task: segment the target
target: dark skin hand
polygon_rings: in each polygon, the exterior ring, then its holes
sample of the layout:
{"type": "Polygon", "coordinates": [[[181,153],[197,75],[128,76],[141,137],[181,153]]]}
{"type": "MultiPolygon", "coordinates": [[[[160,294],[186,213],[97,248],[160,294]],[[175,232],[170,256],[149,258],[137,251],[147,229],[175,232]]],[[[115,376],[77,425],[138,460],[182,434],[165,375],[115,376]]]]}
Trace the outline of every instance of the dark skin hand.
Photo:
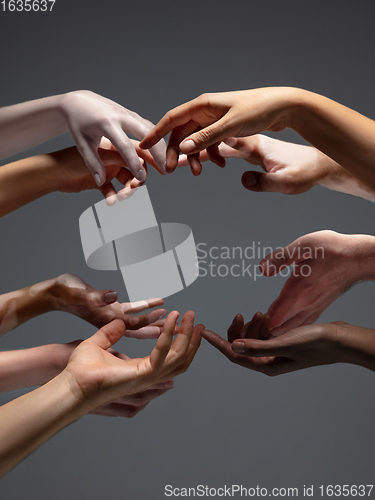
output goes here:
{"type": "Polygon", "coordinates": [[[228,330],[228,341],[211,331],[205,329],[201,334],[207,341],[221,352],[232,362],[239,365],[265,374],[269,376],[274,376],[314,366],[343,362],[357,364],[375,371],[375,330],[340,322],[308,325],[293,329],[274,338],[269,329],[271,318],[259,312],[254,315],[251,322],[244,326],[244,321],[242,315],[237,315],[228,330]]]}

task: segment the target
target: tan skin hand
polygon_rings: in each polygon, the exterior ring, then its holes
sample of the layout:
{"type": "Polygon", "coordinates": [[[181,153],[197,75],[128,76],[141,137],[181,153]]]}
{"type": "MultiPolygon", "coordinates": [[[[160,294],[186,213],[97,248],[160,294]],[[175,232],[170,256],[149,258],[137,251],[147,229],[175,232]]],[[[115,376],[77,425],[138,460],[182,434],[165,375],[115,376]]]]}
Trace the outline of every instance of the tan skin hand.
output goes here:
{"type": "Polygon", "coordinates": [[[217,147],[220,142],[229,137],[242,137],[252,135],[267,130],[280,131],[289,126],[289,109],[293,101],[294,89],[275,87],[214,94],[205,94],[168,112],[140,143],[141,148],[147,149],[156,143],[167,134],[172,131],[168,144],[166,166],[168,172],[173,171],[177,165],[179,151],[189,155],[189,161],[194,174],[198,176],[202,168],[197,153],[206,149],[211,159],[216,163],[220,163],[217,152],[217,147]]]}
{"type": "MultiPolygon", "coordinates": [[[[163,395],[167,392],[172,389],[174,384],[172,378],[164,382],[155,384],[144,391],[130,396],[124,396],[108,403],[97,407],[90,411],[91,414],[102,416],[133,418],[140,412],[153,400],[163,395]]],[[[57,353],[58,363],[60,367],[59,372],[65,368],[71,355],[76,347],[82,343],[82,339],[66,344],[58,345],[57,353]]],[[[126,355],[111,348],[107,350],[113,357],[126,361],[131,359],[126,355]]],[[[46,379],[44,383],[49,382],[46,379]]]]}
{"type": "Polygon", "coordinates": [[[82,404],[96,407],[125,396],[140,392],[157,383],[164,382],[180,373],[186,371],[199,347],[201,338],[200,333],[204,327],[199,325],[194,328],[194,313],[190,310],[183,317],[179,334],[176,339],[172,342],[174,332],[178,316],[177,312],[170,313],[163,327],[163,331],[150,355],[146,357],[127,360],[120,359],[112,354],[107,350],[121,338],[124,332],[124,323],[119,320],[115,320],[101,329],[92,337],[82,342],[74,351],[64,372],[70,376],[71,391],[82,404]]]}

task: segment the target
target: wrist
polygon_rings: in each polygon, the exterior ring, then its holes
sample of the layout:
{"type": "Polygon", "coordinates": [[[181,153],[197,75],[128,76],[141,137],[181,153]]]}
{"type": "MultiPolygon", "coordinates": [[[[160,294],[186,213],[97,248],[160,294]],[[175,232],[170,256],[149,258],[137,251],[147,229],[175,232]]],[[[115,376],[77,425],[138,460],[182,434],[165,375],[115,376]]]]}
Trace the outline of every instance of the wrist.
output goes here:
{"type": "Polygon", "coordinates": [[[317,154],[317,163],[319,172],[316,184],[330,189],[334,189],[340,183],[342,178],[347,172],[339,165],[333,160],[329,157],[320,151],[318,149],[314,148],[317,154]]]}
{"type": "Polygon", "coordinates": [[[65,369],[71,354],[75,348],[70,344],[50,344],[45,346],[44,346],[46,355],[44,359],[48,359],[48,362],[46,366],[46,382],[52,379],[61,373],[65,369]]]}
{"type": "Polygon", "coordinates": [[[375,330],[350,324],[343,322],[336,322],[331,324],[336,338],[336,343],[339,355],[339,362],[342,362],[359,365],[375,371],[375,330]]]}
{"type": "Polygon", "coordinates": [[[305,117],[308,105],[308,95],[311,92],[298,88],[287,88],[288,90],[287,98],[286,102],[288,119],[287,124],[288,128],[292,129],[298,133],[301,127],[301,123],[306,119],[305,117]]]}
{"type": "Polygon", "coordinates": [[[367,235],[347,235],[350,240],[350,255],[354,262],[357,271],[356,274],[357,279],[356,282],[370,280],[375,280],[375,236],[367,235]]]}
{"type": "Polygon", "coordinates": [[[64,278],[65,274],[63,274],[51,279],[46,282],[46,292],[51,309],[55,311],[62,311],[66,312],[69,301],[70,293],[70,287],[65,284],[64,278]]]}

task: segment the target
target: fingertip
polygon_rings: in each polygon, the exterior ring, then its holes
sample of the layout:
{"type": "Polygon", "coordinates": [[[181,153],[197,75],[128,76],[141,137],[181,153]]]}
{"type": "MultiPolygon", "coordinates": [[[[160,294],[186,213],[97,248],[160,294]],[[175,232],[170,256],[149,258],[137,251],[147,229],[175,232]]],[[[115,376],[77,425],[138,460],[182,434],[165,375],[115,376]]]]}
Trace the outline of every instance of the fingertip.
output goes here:
{"type": "Polygon", "coordinates": [[[238,314],[237,313],[233,319],[232,324],[240,320],[243,320],[243,316],[239,313],[238,314]]]}
{"type": "Polygon", "coordinates": [[[164,387],[169,390],[173,388],[174,386],[174,381],[172,379],[165,381],[164,387]]]}
{"type": "Polygon", "coordinates": [[[245,188],[250,190],[254,188],[257,184],[257,179],[253,172],[245,172],[242,176],[241,181],[243,185],[245,188]]]}
{"type": "Polygon", "coordinates": [[[147,178],[147,174],[145,169],[143,168],[139,168],[135,176],[137,180],[141,182],[145,182],[147,178]]]}
{"type": "Polygon", "coordinates": [[[140,141],[139,146],[140,148],[145,150],[150,148],[153,144],[152,143],[151,136],[154,129],[153,129],[140,141]]]}
{"type": "Polygon", "coordinates": [[[107,206],[111,207],[112,206],[116,203],[117,199],[117,195],[115,194],[111,194],[113,195],[106,196],[105,199],[107,206]]]}
{"type": "Polygon", "coordinates": [[[94,174],[94,179],[98,187],[100,187],[105,183],[106,177],[105,175],[101,174],[101,175],[97,172],[95,173],[94,174]]]}
{"type": "Polygon", "coordinates": [[[191,153],[196,149],[196,145],[194,141],[191,139],[188,138],[186,139],[180,143],[179,147],[181,152],[185,154],[187,154],[191,153]]]}
{"type": "Polygon", "coordinates": [[[105,293],[104,292],[103,298],[105,303],[110,304],[117,301],[118,300],[118,296],[117,292],[113,291],[109,291],[105,293]]]}
{"type": "Polygon", "coordinates": [[[227,145],[231,147],[232,147],[236,146],[237,142],[237,138],[233,137],[225,138],[223,142],[227,145]]]}

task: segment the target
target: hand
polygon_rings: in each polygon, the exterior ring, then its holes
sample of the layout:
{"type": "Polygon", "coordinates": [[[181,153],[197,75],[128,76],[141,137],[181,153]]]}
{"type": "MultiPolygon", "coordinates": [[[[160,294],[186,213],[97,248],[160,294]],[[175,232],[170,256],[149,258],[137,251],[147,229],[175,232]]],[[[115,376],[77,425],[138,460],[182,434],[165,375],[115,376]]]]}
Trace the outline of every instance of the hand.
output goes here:
{"type": "MultiPolygon", "coordinates": [[[[113,204],[116,200],[116,191],[111,181],[116,178],[125,187],[118,192],[119,198],[129,190],[137,187],[143,184],[143,182],[138,181],[128,169],[127,165],[119,154],[108,141],[102,141],[101,146],[98,150],[98,154],[105,167],[106,175],[106,181],[98,188],[91,173],[88,171],[83,159],[76,147],[67,148],[53,153],[49,155],[53,162],[51,168],[56,179],[56,190],[70,193],[75,192],[79,192],[91,189],[99,189],[109,204],[113,204]]],[[[148,151],[141,150],[136,141],[132,141],[135,150],[137,151],[145,169],[147,171],[147,162],[158,168],[148,151]]]]}
{"type": "MultiPolygon", "coordinates": [[[[260,165],[266,173],[254,171],[243,173],[242,182],[245,188],[254,191],[279,192],[287,194],[297,194],[307,191],[329,175],[332,169],[332,160],[314,148],[282,141],[262,135],[256,135],[244,138],[229,138],[219,145],[218,152],[223,159],[232,157],[241,158],[254,165],[260,165]]],[[[204,162],[210,159],[208,150],[200,152],[200,161],[204,162]]],[[[178,167],[188,165],[188,158],[184,155],[179,157],[178,167]]]]}
{"type": "MultiPolygon", "coordinates": [[[[133,418],[149,404],[149,402],[161,396],[173,388],[173,380],[171,379],[164,382],[156,384],[144,391],[130,396],[125,396],[116,400],[93,409],[90,413],[96,415],[113,417],[118,416],[129,418],[133,418]]],[[[56,373],[44,380],[43,384],[58,374],[65,368],[72,353],[77,346],[81,344],[82,340],[63,344],[57,344],[52,355],[56,360],[58,369],[56,373]]],[[[130,360],[131,358],[111,348],[107,351],[120,360],[130,360]]]]}
{"type": "MultiPolygon", "coordinates": [[[[242,177],[242,184],[246,189],[257,192],[278,192],[286,194],[299,194],[307,191],[317,184],[332,190],[364,198],[370,201],[375,201],[375,191],[352,175],[333,160],[315,148],[281,141],[260,134],[238,139],[233,137],[226,139],[217,147],[218,160],[209,156],[209,150],[202,151],[199,156],[200,163],[211,160],[221,167],[225,167],[225,158],[241,158],[252,164],[261,166],[266,173],[254,171],[245,172],[242,177]]],[[[178,167],[183,167],[189,165],[188,155],[180,155],[178,161],[178,167]]]]}
{"type": "Polygon", "coordinates": [[[260,269],[265,276],[273,276],[294,263],[294,267],[278,298],[272,303],[267,313],[272,319],[270,326],[273,335],[279,335],[298,326],[314,323],[325,309],[340,295],[347,290],[354,284],[362,280],[374,279],[375,261],[375,238],[367,235],[344,235],[331,231],[320,231],[301,237],[282,249],[278,250],[264,258],[260,264],[260,269]]]}
{"type": "Polygon", "coordinates": [[[136,316],[131,315],[162,304],[163,304],[163,299],[153,299],[145,300],[133,303],[119,303],[117,300],[117,293],[113,291],[99,291],[82,281],[79,277],[72,274],[64,274],[54,279],[49,286],[49,291],[53,305],[53,309],[63,311],[77,316],[100,328],[115,319],[119,319],[123,321],[126,326],[125,336],[141,339],[153,339],[158,338],[162,330],[165,320],[161,319],[168,312],[164,309],[157,309],[147,314],[136,316]]]}
{"type": "Polygon", "coordinates": [[[153,146],[167,134],[172,131],[168,144],[166,160],[166,172],[172,172],[177,166],[179,152],[187,154],[193,173],[198,176],[202,168],[198,153],[207,148],[207,154],[213,162],[224,166],[218,150],[219,143],[229,137],[243,137],[259,133],[267,130],[280,131],[290,125],[292,105],[296,89],[277,87],[223,93],[211,94],[205,94],[168,112],[140,143],[141,147],[147,149],[153,146]]]}
{"type": "Polygon", "coordinates": [[[149,357],[126,360],[120,359],[107,351],[123,336],[125,328],[124,323],[118,320],[113,321],[94,334],[91,338],[84,341],[74,350],[66,368],[62,373],[68,382],[71,392],[81,404],[82,414],[86,412],[120,398],[144,391],[155,384],[162,383],[187,370],[193,359],[200,344],[203,325],[199,325],[194,328],[194,314],[191,310],[185,314],[182,320],[180,331],[176,339],[172,342],[178,315],[177,311],[170,313],[164,325],[163,331],[149,357]]]}
{"type": "Polygon", "coordinates": [[[274,376],[314,366],[343,362],[357,364],[375,371],[375,330],[351,325],[341,322],[303,326],[289,331],[279,336],[261,340],[271,334],[267,328],[270,318],[257,312],[252,321],[252,325],[244,336],[243,321],[242,315],[237,315],[228,331],[228,342],[212,331],[204,330],[201,335],[235,364],[263,373],[269,376],[274,376]]]}
{"type": "MultiPolygon", "coordinates": [[[[142,182],[146,180],[146,173],[133,145],[125,133],[130,133],[137,139],[142,139],[151,128],[153,124],[136,113],[127,109],[112,101],[89,91],[77,91],[66,94],[63,98],[62,105],[69,129],[86,164],[99,186],[103,185],[106,179],[106,172],[101,158],[98,152],[98,147],[103,136],[110,140],[135,178],[142,182]]],[[[152,155],[160,169],[164,172],[165,154],[165,143],[163,141],[150,149],[152,155]]]]}

